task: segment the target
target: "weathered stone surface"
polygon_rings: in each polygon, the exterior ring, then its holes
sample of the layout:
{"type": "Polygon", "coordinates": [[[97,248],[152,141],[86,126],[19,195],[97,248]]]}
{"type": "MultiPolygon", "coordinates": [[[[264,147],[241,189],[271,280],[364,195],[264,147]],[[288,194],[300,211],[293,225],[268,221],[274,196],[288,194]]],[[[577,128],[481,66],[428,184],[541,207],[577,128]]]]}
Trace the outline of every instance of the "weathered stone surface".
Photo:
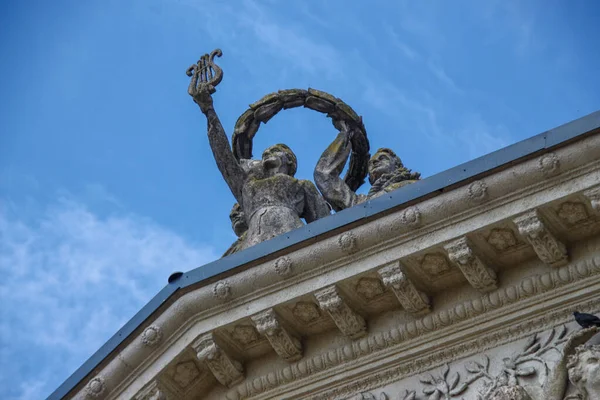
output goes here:
{"type": "Polygon", "coordinates": [[[269,309],[251,317],[259,333],[266,337],[277,354],[286,361],[291,362],[299,360],[302,356],[302,347],[300,341],[282,325],[278,316],[273,309],[269,309]]]}
{"type": "MultiPolygon", "coordinates": [[[[215,111],[206,86],[201,86],[190,93],[198,104],[202,103],[202,112],[207,116],[209,141],[219,169],[241,208],[247,227],[244,237],[239,240],[227,254],[253,245],[304,225],[301,219],[310,222],[331,214],[328,205],[311,182],[298,180],[293,177],[297,167],[296,155],[288,147],[282,144],[272,146],[265,150],[260,161],[244,164],[237,160],[215,111]],[[253,165],[249,170],[243,165],[253,165]]],[[[258,121],[266,121],[278,112],[282,106],[278,92],[265,97],[250,107],[254,111],[253,118],[246,112],[237,126],[241,129],[258,121]]],[[[236,152],[244,151],[244,148],[238,148],[236,152]]]]}
{"type": "Polygon", "coordinates": [[[316,292],[315,296],[321,308],[329,314],[334,321],[336,325],[342,333],[350,338],[355,339],[365,336],[367,332],[366,323],[364,319],[348,306],[348,304],[342,299],[335,286],[331,286],[316,292]]]}
{"type": "Polygon", "coordinates": [[[474,252],[470,242],[466,237],[462,237],[445,245],[444,247],[448,253],[449,258],[458,266],[469,283],[475,288],[483,292],[487,292],[497,288],[497,280],[496,273],[483,262],[474,252]]]}
{"type": "Polygon", "coordinates": [[[269,103],[279,102],[279,93],[275,92],[267,95],[262,98],[256,102],[251,104],[250,107],[251,109],[256,110],[261,107],[261,106],[271,104],[269,103]]]}
{"type": "Polygon", "coordinates": [[[257,108],[254,113],[254,120],[264,123],[268,122],[271,118],[277,114],[283,107],[283,103],[279,101],[276,101],[271,103],[263,105],[257,108]]]}
{"type": "MultiPolygon", "coordinates": [[[[420,174],[405,168],[400,159],[391,149],[381,148],[371,157],[368,163],[368,171],[369,181],[372,185],[367,195],[358,194],[339,176],[345,165],[351,152],[354,151],[354,144],[351,140],[356,129],[343,123],[341,132],[321,156],[314,171],[315,183],[325,198],[337,212],[383,194],[397,189],[420,178],[420,174]]],[[[420,221],[420,215],[412,210],[416,226],[420,221]]]]}
{"type": "Polygon", "coordinates": [[[216,344],[212,333],[208,333],[196,340],[192,345],[197,354],[198,359],[207,365],[217,380],[224,386],[230,387],[240,382],[244,377],[243,372],[243,368],[240,362],[232,358],[227,354],[216,344]]]}
{"type": "Polygon", "coordinates": [[[171,392],[168,388],[157,380],[154,380],[143,390],[133,399],[136,400],[177,400],[175,394],[171,392]]]}
{"type": "Polygon", "coordinates": [[[520,234],[524,236],[534,249],[540,259],[545,263],[551,266],[556,267],[564,265],[568,262],[568,253],[565,244],[558,240],[554,234],[548,228],[537,210],[532,210],[514,219],[514,223],[518,227],[520,234]]]}
{"type": "Polygon", "coordinates": [[[316,111],[324,113],[328,113],[332,112],[335,108],[335,104],[321,98],[313,96],[308,96],[305,103],[305,107],[312,109],[316,111]]]}
{"type": "Polygon", "coordinates": [[[417,289],[404,273],[399,262],[395,262],[379,270],[378,272],[382,279],[385,286],[391,288],[400,303],[407,312],[417,315],[422,315],[430,312],[430,302],[427,295],[417,289]]]}

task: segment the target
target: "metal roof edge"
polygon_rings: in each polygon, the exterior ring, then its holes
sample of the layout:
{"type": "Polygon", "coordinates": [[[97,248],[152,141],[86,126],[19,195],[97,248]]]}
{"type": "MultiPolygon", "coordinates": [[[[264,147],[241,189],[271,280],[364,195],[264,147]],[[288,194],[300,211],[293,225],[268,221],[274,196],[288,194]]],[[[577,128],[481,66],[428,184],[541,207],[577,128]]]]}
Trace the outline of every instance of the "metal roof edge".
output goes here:
{"type": "Polygon", "coordinates": [[[600,128],[600,110],[529,138],[411,184],[390,193],[316,221],[257,245],[184,273],[178,280],[167,285],[122,327],[97,351],[87,360],[50,395],[46,400],[58,400],[64,398],[84,379],[90,374],[147,319],[176,292],[243,265],[260,259],[331,231],[390,210],[428,195],[440,193],[446,188],[503,166],[534,155],[548,149],[560,146],[600,128]]]}

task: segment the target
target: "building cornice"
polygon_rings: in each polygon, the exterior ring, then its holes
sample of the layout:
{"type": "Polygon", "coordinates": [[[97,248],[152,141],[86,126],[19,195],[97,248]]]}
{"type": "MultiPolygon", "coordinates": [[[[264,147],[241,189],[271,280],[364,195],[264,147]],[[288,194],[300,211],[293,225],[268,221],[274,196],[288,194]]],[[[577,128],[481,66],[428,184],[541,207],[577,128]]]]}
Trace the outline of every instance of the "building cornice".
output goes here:
{"type": "MultiPolygon", "coordinates": [[[[103,399],[131,398],[160,374],[161,368],[190,349],[200,336],[219,331],[244,320],[269,310],[271,319],[279,325],[277,343],[270,342],[276,353],[295,361],[303,353],[293,328],[289,330],[279,318],[277,308],[308,298],[335,322],[342,334],[355,339],[368,333],[359,328],[369,304],[360,304],[354,292],[348,297],[348,285],[365,279],[365,292],[387,290],[418,321],[437,321],[451,304],[429,303],[429,298],[450,287],[490,296],[509,290],[503,281],[504,262],[491,259],[487,234],[494,229],[501,233],[494,243],[519,249],[519,262],[530,262],[532,256],[553,269],[550,275],[577,267],[568,264],[568,233],[561,231],[560,224],[546,221],[548,213],[555,218],[555,205],[576,204],[565,211],[566,218],[576,220],[579,204],[583,204],[587,223],[593,235],[598,225],[598,194],[600,190],[600,161],[597,156],[600,146],[600,111],[586,117],[391,193],[385,198],[379,198],[311,224],[283,236],[186,273],[176,282],[168,286],[59,389],[49,399],[90,397],[90,390],[103,399]],[[417,266],[428,255],[447,263],[448,279],[439,279],[417,266]],[[319,299],[319,291],[338,293],[336,297],[319,299]],[[554,254],[554,259],[543,255],[554,254]],[[378,279],[383,289],[377,287],[378,279]]],[[[381,333],[369,333],[366,340],[370,340],[381,333]]],[[[296,362],[306,363],[309,357],[296,362]]]]}

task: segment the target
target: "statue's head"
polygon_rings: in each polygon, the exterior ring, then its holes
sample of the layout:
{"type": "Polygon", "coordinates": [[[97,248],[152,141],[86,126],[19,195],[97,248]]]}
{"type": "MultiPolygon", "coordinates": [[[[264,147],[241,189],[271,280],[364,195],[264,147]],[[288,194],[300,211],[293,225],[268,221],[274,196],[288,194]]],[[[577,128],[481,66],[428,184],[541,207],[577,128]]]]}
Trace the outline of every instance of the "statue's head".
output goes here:
{"type": "Polygon", "coordinates": [[[233,230],[236,236],[240,237],[248,228],[247,221],[246,223],[245,215],[241,207],[238,203],[235,203],[230,213],[230,218],[233,230]]]}
{"type": "Polygon", "coordinates": [[[368,164],[369,182],[372,184],[383,175],[391,173],[399,169],[404,168],[402,161],[390,148],[379,148],[376,152],[370,159],[368,164]]]}
{"type": "Polygon", "coordinates": [[[600,398],[600,345],[581,345],[576,348],[574,354],[569,357],[567,366],[568,370],[569,379],[574,386],[576,386],[581,393],[588,398],[593,399],[600,398]]]}
{"type": "Polygon", "coordinates": [[[263,166],[268,175],[271,175],[277,173],[283,173],[291,176],[295,175],[297,168],[297,158],[291,149],[286,144],[277,144],[268,148],[263,152],[262,157],[263,166]]]}

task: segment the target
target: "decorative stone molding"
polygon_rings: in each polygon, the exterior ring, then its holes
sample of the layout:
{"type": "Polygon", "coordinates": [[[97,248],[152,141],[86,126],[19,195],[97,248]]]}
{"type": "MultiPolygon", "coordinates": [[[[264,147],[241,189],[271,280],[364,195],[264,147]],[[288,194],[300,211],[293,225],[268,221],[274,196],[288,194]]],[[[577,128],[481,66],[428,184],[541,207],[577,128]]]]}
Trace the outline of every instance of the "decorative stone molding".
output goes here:
{"type": "MultiPolygon", "coordinates": [[[[442,367],[453,361],[462,358],[478,354],[482,352],[522,338],[529,334],[542,330],[545,326],[550,327],[563,324],[572,319],[572,309],[550,315],[544,315],[532,322],[521,323],[501,330],[482,338],[465,342],[457,345],[441,349],[428,357],[415,361],[405,362],[391,368],[368,375],[355,380],[349,385],[337,387],[309,397],[310,400],[325,400],[349,397],[358,392],[362,392],[384,386],[410,376],[423,373],[437,367],[442,367]]],[[[579,307],[589,312],[593,311],[598,312],[600,305],[600,301],[594,300],[579,307]]],[[[239,396],[240,391],[228,399],[232,400],[244,399],[252,396],[239,396]]],[[[449,399],[455,397],[434,397],[440,399],[449,399]]],[[[448,383],[444,381],[439,385],[443,387],[448,383]]],[[[409,395],[415,391],[409,391],[404,395],[409,395]]],[[[411,399],[416,400],[416,396],[411,399]]],[[[505,400],[501,398],[496,400],[505,400]]]]}
{"type": "Polygon", "coordinates": [[[561,205],[557,213],[557,215],[561,220],[569,225],[574,225],[580,223],[588,218],[588,213],[584,204],[580,203],[570,202],[566,202],[561,205]]]}
{"type": "Polygon", "coordinates": [[[338,237],[338,243],[340,247],[344,252],[349,253],[353,253],[358,250],[357,245],[357,239],[355,234],[351,232],[346,232],[342,234],[338,237]]]}
{"type": "Polygon", "coordinates": [[[497,285],[497,281],[495,272],[481,261],[474,253],[471,245],[466,237],[462,237],[445,245],[444,247],[448,253],[450,260],[456,264],[463,273],[468,282],[479,291],[486,292],[496,289],[497,285]]]}
{"type": "MultiPolygon", "coordinates": [[[[249,382],[244,382],[228,394],[228,400],[238,400],[253,397],[294,381],[309,377],[314,374],[350,363],[356,363],[358,359],[399,346],[414,346],[413,340],[427,340],[433,335],[444,334],[444,329],[468,320],[471,326],[480,322],[480,318],[488,318],[497,310],[501,311],[506,308],[530,298],[537,303],[554,298],[554,291],[577,281],[588,279],[595,281],[600,273],[600,260],[596,257],[558,268],[546,273],[528,277],[516,285],[504,287],[475,299],[455,305],[452,309],[432,312],[417,320],[397,325],[390,330],[373,334],[351,343],[302,360],[282,369],[276,369],[249,382]]],[[[572,313],[576,307],[580,312],[598,312],[600,308],[600,299],[596,298],[587,302],[558,311],[541,315],[533,319],[507,327],[492,334],[439,350],[432,357],[405,362],[398,366],[357,380],[352,386],[336,388],[314,396],[310,399],[326,400],[334,398],[343,398],[397,381],[403,377],[420,373],[458,359],[490,349],[540,330],[544,327],[553,327],[572,320],[572,313]]],[[[577,286],[587,286],[584,280],[577,286]]]]}
{"type": "Polygon", "coordinates": [[[236,325],[231,333],[231,336],[235,341],[244,346],[251,344],[258,341],[260,339],[259,335],[254,326],[246,325],[236,325]]]}
{"type": "MultiPolygon", "coordinates": [[[[517,352],[490,357],[486,354],[462,363],[461,368],[452,367],[448,364],[443,365],[440,371],[427,374],[419,378],[420,385],[419,390],[404,390],[396,398],[406,400],[425,400],[424,396],[416,395],[422,392],[428,400],[437,399],[465,398],[483,400],[531,400],[531,396],[522,384],[529,378],[528,388],[535,389],[530,385],[533,377],[545,379],[534,392],[541,394],[540,399],[549,400],[563,400],[563,392],[568,385],[566,373],[568,368],[569,378],[579,393],[565,397],[565,400],[588,399],[600,399],[600,378],[596,371],[599,365],[600,345],[576,345],[588,340],[598,332],[598,328],[577,330],[567,336],[567,328],[563,326],[551,329],[548,333],[532,334],[517,352]],[[551,363],[552,353],[557,354],[562,361],[551,363]],[[476,392],[473,383],[482,383],[476,392]],[[499,356],[504,356],[500,361],[499,356]]],[[[388,400],[392,398],[388,393],[394,394],[394,390],[390,389],[377,397],[371,393],[365,392],[346,399],[388,400]]]]}
{"type": "Polygon", "coordinates": [[[283,277],[287,277],[291,275],[293,271],[293,265],[292,261],[289,257],[285,256],[276,260],[274,265],[276,273],[279,275],[283,277]]]}
{"type": "Polygon", "coordinates": [[[273,309],[269,309],[251,317],[259,333],[266,337],[277,354],[286,361],[291,362],[299,360],[302,356],[302,347],[300,341],[295,337],[286,329],[282,325],[277,315],[273,309]]]}
{"type": "Polygon", "coordinates": [[[378,272],[382,279],[384,285],[392,290],[404,309],[411,314],[421,315],[430,312],[430,302],[428,296],[417,289],[404,273],[399,262],[395,262],[381,269],[378,272]]]}
{"type": "Polygon", "coordinates": [[[154,325],[150,325],[143,331],[142,336],[142,340],[143,344],[149,347],[153,347],[157,345],[162,339],[162,332],[159,326],[154,325]]]}
{"type": "Polygon", "coordinates": [[[311,302],[299,302],[295,304],[292,310],[293,315],[303,323],[309,323],[313,322],[317,320],[321,317],[321,313],[317,305],[311,302]]]}
{"type": "Polygon", "coordinates": [[[600,187],[595,187],[597,188],[590,189],[583,192],[583,194],[590,202],[592,208],[596,213],[600,213],[600,187]]]}
{"type": "Polygon", "coordinates": [[[468,188],[468,195],[470,200],[474,202],[482,202],[488,198],[488,192],[487,185],[482,181],[477,180],[471,183],[468,188]]]}
{"type": "Polygon", "coordinates": [[[91,380],[86,386],[85,390],[87,395],[88,396],[95,399],[100,399],[105,397],[106,393],[106,387],[103,377],[97,376],[91,380]]]}
{"type": "MultiPolygon", "coordinates": [[[[285,398],[278,395],[315,381],[324,382],[352,369],[353,364],[368,365],[365,356],[378,352],[368,359],[382,359],[392,352],[402,358],[404,350],[396,351],[392,342],[386,335],[392,335],[393,329],[416,331],[426,339],[402,337],[400,346],[410,352],[417,346],[424,346],[451,331],[444,329],[461,321],[455,314],[459,312],[469,312],[469,320],[453,328],[461,332],[474,330],[473,324],[490,323],[490,302],[499,301],[503,304],[513,304],[510,310],[521,307],[510,296],[531,306],[527,310],[528,323],[535,322],[537,328],[512,323],[510,330],[544,329],[554,318],[543,319],[543,325],[537,324],[534,313],[560,295],[574,305],[576,299],[598,290],[597,278],[578,282],[568,294],[565,289],[530,300],[526,298],[580,279],[585,268],[580,265],[566,272],[560,268],[549,270],[549,274],[524,282],[512,291],[503,287],[499,298],[482,296],[483,302],[466,302],[463,309],[445,301],[462,297],[445,297],[445,290],[458,290],[455,265],[435,279],[427,279],[420,266],[422,254],[435,253],[442,244],[456,237],[473,235],[501,227],[505,222],[534,207],[551,213],[561,201],[583,201],[584,190],[598,187],[598,173],[597,150],[600,145],[600,135],[594,134],[555,150],[561,161],[561,174],[542,181],[537,159],[527,160],[486,174],[484,178],[491,194],[504,193],[484,207],[475,207],[465,201],[467,185],[459,183],[434,197],[419,199],[418,206],[426,217],[426,225],[415,231],[399,224],[400,210],[359,220],[351,227],[362,251],[354,257],[340,257],[339,236],[325,236],[282,251],[294,261],[293,277],[282,279],[276,272],[273,258],[259,259],[227,277],[234,295],[226,304],[213,295],[214,284],[196,286],[174,293],[166,304],[149,317],[149,322],[161,327],[165,352],[156,350],[144,345],[141,339],[125,341],[119,351],[109,355],[98,371],[106,380],[107,397],[130,399],[154,377],[161,373],[166,357],[177,356],[189,349],[196,329],[200,332],[227,329],[267,306],[294,305],[304,296],[322,287],[339,283],[342,288],[364,274],[376,272],[376,267],[401,257],[407,260],[407,265],[429,290],[444,301],[423,319],[416,319],[410,327],[394,318],[389,318],[389,328],[384,332],[356,342],[357,348],[342,348],[334,356],[323,349],[324,355],[306,357],[287,369],[281,368],[281,377],[273,378],[279,372],[253,371],[253,378],[242,384],[256,387],[259,393],[277,389],[256,398],[285,398]],[[483,307],[487,314],[481,314],[472,307],[483,307]],[[384,342],[386,346],[380,348],[374,341],[384,342]],[[449,311],[441,316],[442,308],[449,311]]],[[[518,234],[519,244],[516,255],[510,254],[498,264],[504,284],[530,272],[539,263],[535,259],[517,267],[513,262],[523,262],[522,241],[518,234]],[[512,268],[505,276],[503,268],[512,268]]],[[[591,254],[584,243],[596,229],[598,217],[587,204],[592,229],[582,230],[570,236],[573,256],[578,262],[580,245],[591,254]]],[[[346,390],[349,395],[385,384],[395,374],[378,374],[376,378],[362,380],[364,373],[356,387],[346,390]]],[[[439,364],[435,359],[432,365],[425,355],[417,362],[408,364],[414,370],[424,371],[439,364]]],[[[260,338],[261,345],[244,354],[252,360],[258,352],[267,351],[265,340],[260,338]]],[[[327,317],[321,316],[302,334],[314,335],[318,326],[327,317]]],[[[561,237],[566,227],[553,217],[557,231],[553,233],[561,237]]],[[[82,384],[73,395],[78,399],[87,391],[82,384]]],[[[462,348],[454,347],[453,357],[460,357],[462,348]]],[[[315,385],[310,388],[319,391],[334,388],[315,385]]],[[[513,312],[507,310],[497,314],[501,319],[513,312]]],[[[205,380],[207,389],[214,384],[213,377],[205,380]]],[[[378,319],[374,323],[378,333],[382,328],[378,319]]],[[[176,387],[170,378],[166,378],[169,385],[176,387]]],[[[219,388],[208,397],[221,393],[219,388]]],[[[519,330],[510,340],[523,333],[519,330]]],[[[466,290],[465,297],[474,294],[466,290]]],[[[596,306],[587,310],[597,312],[596,306]]]]}
{"type": "Polygon", "coordinates": [[[434,277],[438,277],[450,271],[451,268],[445,256],[437,253],[430,254],[426,254],[423,258],[421,264],[421,269],[428,275],[434,277]]]}
{"type": "Polygon", "coordinates": [[[543,174],[547,176],[553,175],[559,171],[560,167],[560,161],[558,157],[555,153],[551,152],[545,154],[539,158],[539,167],[543,174]]]}
{"type": "Polygon", "coordinates": [[[178,400],[173,393],[172,393],[163,385],[157,380],[154,380],[135,396],[134,400],[178,400]]]}
{"type": "Polygon", "coordinates": [[[355,290],[361,297],[368,301],[372,300],[380,295],[384,293],[384,289],[379,279],[373,278],[365,277],[358,280],[356,285],[355,290]]]}
{"type": "Polygon", "coordinates": [[[509,229],[493,229],[487,239],[488,244],[490,244],[495,250],[499,252],[503,252],[516,246],[517,246],[518,242],[513,231],[509,229]]]}
{"type": "Polygon", "coordinates": [[[415,227],[421,225],[421,212],[417,206],[411,206],[402,211],[400,218],[401,223],[410,227],[415,227]]]}
{"type": "Polygon", "coordinates": [[[512,220],[518,228],[520,234],[524,236],[532,246],[541,261],[553,267],[558,267],[564,265],[568,262],[568,256],[566,246],[555,237],[547,228],[541,218],[537,210],[534,209],[512,220]]]}
{"type": "Polygon", "coordinates": [[[195,362],[190,360],[178,363],[172,371],[171,378],[179,388],[183,390],[187,389],[191,385],[199,378],[201,374],[195,362]]]}
{"type": "Polygon", "coordinates": [[[231,296],[231,289],[228,281],[227,280],[223,280],[216,283],[213,287],[213,294],[217,299],[222,300],[226,300],[230,298],[231,296]]]}
{"type": "Polygon", "coordinates": [[[225,386],[230,387],[242,381],[244,377],[241,363],[233,359],[227,354],[216,344],[212,333],[207,333],[195,341],[192,345],[197,354],[198,359],[206,364],[218,381],[225,386]]]}
{"type": "Polygon", "coordinates": [[[316,292],[314,294],[321,308],[329,314],[341,332],[346,336],[352,339],[356,339],[365,336],[367,331],[366,321],[359,315],[349,307],[339,294],[334,284],[316,292]]]}

